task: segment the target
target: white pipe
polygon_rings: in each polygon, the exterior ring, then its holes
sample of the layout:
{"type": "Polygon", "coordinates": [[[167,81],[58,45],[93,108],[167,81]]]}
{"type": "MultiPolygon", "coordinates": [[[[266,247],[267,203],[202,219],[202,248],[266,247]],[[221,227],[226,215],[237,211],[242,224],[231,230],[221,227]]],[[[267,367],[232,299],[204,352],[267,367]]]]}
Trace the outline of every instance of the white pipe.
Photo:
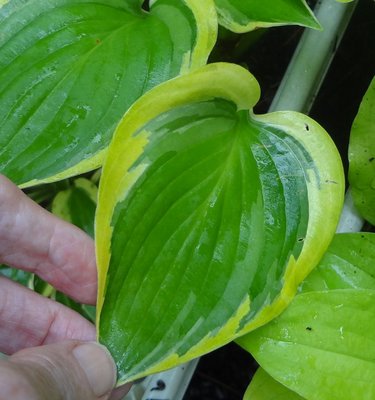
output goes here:
{"type": "Polygon", "coordinates": [[[277,92],[270,107],[269,111],[292,110],[307,113],[309,112],[322,83],[357,4],[357,1],[348,4],[340,3],[334,0],[324,0],[318,2],[314,10],[315,15],[323,27],[322,31],[307,29],[306,28],[292,58],[277,92]]]}

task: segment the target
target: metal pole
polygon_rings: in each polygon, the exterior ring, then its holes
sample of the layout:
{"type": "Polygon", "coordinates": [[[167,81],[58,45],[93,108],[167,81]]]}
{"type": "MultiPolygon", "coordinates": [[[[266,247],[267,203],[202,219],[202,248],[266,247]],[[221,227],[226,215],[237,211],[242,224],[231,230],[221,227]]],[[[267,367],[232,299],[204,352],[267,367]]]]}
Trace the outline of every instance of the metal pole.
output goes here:
{"type": "Polygon", "coordinates": [[[322,31],[307,29],[304,32],[292,58],[277,92],[270,107],[269,112],[290,110],[302,112],[308,114],[326,74],[347,27],[358,1],[346,4],[330,0],[318,1],[314,11],[315,15],[323,27],[322,31]]]}

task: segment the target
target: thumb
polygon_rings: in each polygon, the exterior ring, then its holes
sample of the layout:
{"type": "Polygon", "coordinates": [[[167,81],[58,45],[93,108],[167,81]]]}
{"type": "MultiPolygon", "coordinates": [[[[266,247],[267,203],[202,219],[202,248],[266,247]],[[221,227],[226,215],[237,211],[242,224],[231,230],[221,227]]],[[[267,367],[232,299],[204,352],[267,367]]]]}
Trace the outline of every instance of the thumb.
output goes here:
{"type": "Polygon", "coordinates": [[[116,367],[108,351],[105,347],[93,342],[86,342],[70,341],[60,343],[31,348],[22,350],[7,359],[0,362],[0,400],[56,400],[60,399],[79,400],[83,399],[92,400],[104,400],[108,398],[116,383],[116,367]]]}

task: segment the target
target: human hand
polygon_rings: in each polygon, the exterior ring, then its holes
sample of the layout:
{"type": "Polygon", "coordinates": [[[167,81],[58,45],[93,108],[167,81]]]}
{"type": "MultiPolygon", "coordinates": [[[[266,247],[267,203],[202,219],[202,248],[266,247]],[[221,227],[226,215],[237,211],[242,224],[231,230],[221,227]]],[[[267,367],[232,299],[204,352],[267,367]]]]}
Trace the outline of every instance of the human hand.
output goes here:
{"type": "MultiPolygon", "coordinates": [[[[20,285],[0,276],[0,351],[11,355],[8,359],[0,361],[0,399],[25,400],[63,399],[80,400],[108,399],[115,384],[116,371],[114,362],[105,348],[92,342],[95,338],[95,327],[75,312],[20,285]]],[[[96,299],[97,281],[94,246],[92,239],[76,227],[57,218],[33,202],[5,177],[0,176],[0,262],[23,270],[32,272],[81,303],[95,304],[96,299]]],[[[121,398],[129,388],[125,387],[110,398],[121,398]]]]}

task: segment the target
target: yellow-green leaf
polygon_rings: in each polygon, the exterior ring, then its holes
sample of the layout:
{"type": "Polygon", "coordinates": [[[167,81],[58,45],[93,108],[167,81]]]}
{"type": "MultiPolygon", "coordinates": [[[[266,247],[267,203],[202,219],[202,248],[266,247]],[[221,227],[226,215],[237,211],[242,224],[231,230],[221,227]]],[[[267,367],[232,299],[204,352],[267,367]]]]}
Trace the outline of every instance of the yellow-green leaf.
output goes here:
{"type": "Polygon", "coordinates": [[[311,291],[342,289],[370,289],[375,290],[375,235],[370,233],[359,233],[354,233],[336,234],[327,251],[319,264],[302,284],[300,290],[304,292],[311,291]]]}
{"type": "Polygon", "coordinates": [[[370,400],[375,398],[375,289],[374,281],[375,269],[375,234],[356,233],[358,234],[341,234],[336,236],[326,255],[302,285],[302,292],[296,296],[290,305],[280,316],[264,326],[239,339],[238,342],[255,357],[264,370],[275,379],[308,400],[330,400],[334,399],[347,400],[357,399],[370,400]]]}
{"type": "Polygon", "coordinates": [[[257,372],[255,373],[248,388],[245,393],[243,400],[305,400],[297,394],[275,380],[269,375],[261,368],[258,368],[257,372]]]}

